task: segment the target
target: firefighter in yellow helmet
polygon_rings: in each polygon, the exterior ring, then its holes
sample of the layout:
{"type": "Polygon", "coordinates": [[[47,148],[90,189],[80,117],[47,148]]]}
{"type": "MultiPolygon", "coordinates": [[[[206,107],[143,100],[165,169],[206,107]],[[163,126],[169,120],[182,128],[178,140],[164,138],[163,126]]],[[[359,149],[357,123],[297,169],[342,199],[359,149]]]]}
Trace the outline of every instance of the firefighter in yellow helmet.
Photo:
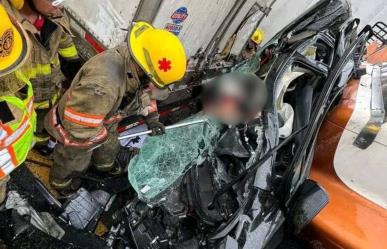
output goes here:
{"type": "Polygon", "coordinates": [[[252,58],[255,55],[263,41],[265,36],[264,32],[261,28],[257,28],[252,35],[245,48],[241,53],[240,58],[240,60],[244,60],[252,58]]]}
{"type": "Polygon", "coordinates": [[[163,124],[159,122],[159,116],[157,111],[156,100],[162,100],[167,96],[168,90],[167,86],[182,79],[186,70],[186,57],[183,45],[176,36],[165,30],[153,28],[150,24],[143,22],[137,22],[131,28],[126,43],[96,56],[86,62],[74,79],[69,89],[47,116],[45,124],[48,132],[60,142],[56,145],[53,156],[54,163],[50,173],[50,182],[53,187],[59,189],[64,189],[70,186],[74,176],[86,170],[91,163],[98,171],[111,171],[119,149],[118,136],[116,130],[117,124],[122,118],[134,115],[140,115],[144,117],[147,125],[153,131],[153,135],[163,134],[164,130],[163,124]],[[102,145],[94,150],[97,145],[102,145]]]}
{"type": "Polygon", "coordinates": [[[22,74],[22,69],[27,63],[29,57],[30,45],[28,37],[19,23],[13,18],[8,15],[3,5],[0,4],[0,103],[0,203],[4,201],[6,194],[6,184],[9,178],[9,174],[17,167],[23,163],[27,155],[33,144],[36,117],[33,108],[33,96],[32,87],[26,76],[22,74]]]}
{"type": "Polygon", "coordinates": [[[77,51],[72,39],[68,20],[67,16],[62,12],[61,8],[53,6],[51,0],[0,0],[5,7],[8,13],[12,15],[20,22],[30,38],[32,46],[31,57],[31,67],[23,73],[29,77],[34,89],[34,104],[37,115],[37,129],[35,134],[37,141],[37,148],[44,148],[47,143],[48,135],[44,128],[44,117],[55,103],[61,88],[66,88],[66,82],[71,81],[81,66],[77,51]]]}
{"type": "Polygon", "coordinates": [[[257,28],[254,32],[251,37],[251,41],[252,41],[259,46],[263,42],[264,38],[264,31],[262,30],[263,29],[257,28]]]}

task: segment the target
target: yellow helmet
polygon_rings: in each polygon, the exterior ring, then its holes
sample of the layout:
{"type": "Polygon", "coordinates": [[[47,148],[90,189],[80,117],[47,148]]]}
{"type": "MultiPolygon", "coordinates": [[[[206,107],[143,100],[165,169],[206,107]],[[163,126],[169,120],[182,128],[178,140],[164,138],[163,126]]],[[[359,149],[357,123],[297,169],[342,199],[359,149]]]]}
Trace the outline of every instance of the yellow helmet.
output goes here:
{"type": "Polygon", "coordinates": [[[264,38],[264,34],[265,35],[263,30],[259,28],[257,28],[254,32],[252,36],[251,35],[251,40],[258,45],[259,45],[263,42],[264,38]]]}
{"type": "Polygon", "coordinates": [[[24,0],[10,0],[10,2],[17,10],[21,10],[23,8],[24,4],[24,0]]]}
{"type": "Polygon", "coordinates": [[[128,36],[127,40],[130,52],[132,56],[140,67],[142,68],[156,86],[163,89],[166,86],[182,79],[186,70],[186,57],[185,50],[180,40],[173,34],[166,30],[160,29],[156,29],[146,22],[136,22],[133,26],[128,36]]]}
{"type": "Polygon", "coordinates": [[[0,65],[0,77],[10,73],[21,67],[25,62],[28,58],[30,47],[29,41],[26,34],[24,30],[21,26],[15,19],[8,15],[3,5],[0,4],[0,65]]]}

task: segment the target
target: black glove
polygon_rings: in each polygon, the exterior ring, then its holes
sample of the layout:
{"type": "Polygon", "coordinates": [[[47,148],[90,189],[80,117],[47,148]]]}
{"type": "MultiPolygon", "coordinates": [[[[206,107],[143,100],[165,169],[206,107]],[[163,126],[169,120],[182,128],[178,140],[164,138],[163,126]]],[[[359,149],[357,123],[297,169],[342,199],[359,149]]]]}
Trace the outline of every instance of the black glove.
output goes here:
{"type": "Polygon", "coordinates": [[[152,136],[165,134],[165,127],[162,123],[157,120],[150,120],[152,121],[148,121],[147,124],[149,129],[153,131],[152,132],[150,135],[152,136]]]}

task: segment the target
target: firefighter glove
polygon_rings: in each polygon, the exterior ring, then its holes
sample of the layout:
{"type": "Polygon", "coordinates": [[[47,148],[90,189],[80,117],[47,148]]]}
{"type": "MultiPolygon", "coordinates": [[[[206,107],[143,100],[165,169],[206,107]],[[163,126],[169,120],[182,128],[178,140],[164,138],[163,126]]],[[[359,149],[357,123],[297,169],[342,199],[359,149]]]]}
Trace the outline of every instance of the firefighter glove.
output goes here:
{"type": "Polygon", "coordinates": [[[152,132],[150,135],[153,136],[157,135],[161,135],[165,133],[165,127],[162,123],[157,120],[152,120],[148,122],[148,128],[153,131],[152,132]]]}

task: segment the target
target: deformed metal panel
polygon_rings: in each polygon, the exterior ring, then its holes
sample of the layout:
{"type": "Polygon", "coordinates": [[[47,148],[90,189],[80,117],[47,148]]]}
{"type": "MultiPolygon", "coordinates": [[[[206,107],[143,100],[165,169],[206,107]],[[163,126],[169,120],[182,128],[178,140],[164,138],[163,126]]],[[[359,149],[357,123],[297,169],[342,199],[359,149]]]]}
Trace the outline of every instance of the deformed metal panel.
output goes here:
{"type": "Polygon", "coordinates": [[[254,4],[257,2],[266,1],[264,0],[247,0],[240,10],[236,17],[230,25],[228,29],[225,33],[223,38],[222,39],[219,44],[219,48],[222,50],[225,46],[229,38],[232,37],[235,32],[237,32],[237,30],[242,22],[246,17],[254,4]]]}
{"type": "Polygon", "coordinates": [[[256,27],[259,20],[264,17],[264,13],[262,10],[269,7],[271,3],[276,0],[247,0],[246,2],[234,20],[229,27],[219,45],[219,50],[223,50],[229,38],[232,37],[235,31],[237,36],[232,48],[231,53],[235,55],[239,54],[246,43],[249,40],[252,33],[256,27]],[[257,12],[252,15],[253,11],[257,12]]]}
{"type": "Polygon", "coordinates": [[[125,40],[126,32],[121,29],[127,29],[134,17],[137,9],[141,0],[133,0],[129,1],[125,0],[100,0],[96,1],[92,0],[84,0],[80,1],[76,0],[68,0],[64,2],[65,9],[69,11],[71,15],[75,17],[98,41],[108,48],[113,48],[125,40]]]}
{"type": "MultiPolygon", "coordinates": [[[[230,0],[226,1],[216,0],[212,1],[200,0],[133,0],[129,1],[125,0],[84,0],[80,1],[68,0],[64,2],[66,9],[75,17],[80,24],[107,48],[112,48],[124,40],[126,32],[122,30],[127,28],[136,15],[138,8],[144,3],[142,9],[146,8],[148,12],[138,13],[137,19],[146,19],[153,20],[153,16],[156,15],[153,23],[156,27],[165,28],[167,24],[172,22],[171,17],[176,10],[182,7],[187,8],[188,18],[178,25],[181,29],[178,35],[186,46],[188,54],[192,56],[201,48],[205,49],[218,29],[227,17],[237,1],[245,2],[232,23],[223,35],[218,48],[223,49],[227,41],[236,31],[240,24],[254,4],[263,7],[269,7],[272,1],[276,2],[268,18],[264,18],[260,26],[266,33],[265,41],[267,41],[284,26],[316,2],[318,0],[230,0]],[[149,11],[149,6],[155,7],[149,11]]],[[[361,26],[379,20],[383,21],[387,20],[383,14],[387,8],[384,4],[384,0],[374,0],[373,4],[360,0],[350,0],[354,14],[362,20],[361,26]]],[[[262,12],[251,18],[238,34],[231,53],[237,54],[248,39],[256,21],[262,17],[262,12]]]]}
{"type": "MultiPolygon", "coordinates": [[[[319,0],[278,0],[273,7],[273,10],[269,17],[264,19],[262,23],[261,27],[265,30],[266,34],[265,42],[268,41],[280,30],[319,0]]],[[[358,0],[347,0],[350,2],[354,18],[355,17],[360,18],[361,21],[359,30],[368,24],[372,25],[376,22],[380,21],[387,22],[387,17],[386,13],[387,9],[386,0],[374,0],[370,1],[358,0]]]]}
{"type": "Polygon", "coordinates": [[[257,26],[257,24],[259,21],[264,15],[265,14],[259,11],[257,12],[256,12],[247,19],[245,25],[243,25],[239,31],[238,31],[236,39],[233,46],[231,50],[231,54],[236,55],[238,55],[242,50],[245,47],[246,43],[250,38],[252,33],[257,26]]]}
{"type": "Polygon", "coordinates": [[[382,124],[384,123],[385,115],[382,86],[381,77],[381,70],[380,66],[374,66],[372,71],[371,94],[370,119],[366,125],[361,131],[355,140],[354,145],[362,149],[367,149],[373,142],[381,128],[382,124]]]}
{"type": "Polygon", "coordinates": [[[187,11],[188,16],[181,24],[181,29],[178,35],[182,41],[186,48],[187,55],[191,56],[195,54],[200,48],[205,49],[208,45],[216,32],[236,2],[236,0],[221,1],[221,0],[212,1],[204,0],[164,0],[160,7],[160,9],[153,23],[154,26],[158,28],[164,28],[169,24],[173,24],[171,17],[177,9],[185,7],[187,11]]]}
{"type": "Polygon", "coordinates": [[[292,21],[294,20],[303,13],[311,6],[319,0],[277,0],[269,16],[263,20],[260,26],[265,32],[265,36],[264,43],[268,41],[279,31],[292,21]]]}
{"type": "Polygon", "coordinates": [[[135,21],[145,21],[151,23],[152,23],[154,19],[158,12],[160,6],[163,1],[164,0],[141,0],[141,1],[136,14],[134,18],[135,21]]]}

